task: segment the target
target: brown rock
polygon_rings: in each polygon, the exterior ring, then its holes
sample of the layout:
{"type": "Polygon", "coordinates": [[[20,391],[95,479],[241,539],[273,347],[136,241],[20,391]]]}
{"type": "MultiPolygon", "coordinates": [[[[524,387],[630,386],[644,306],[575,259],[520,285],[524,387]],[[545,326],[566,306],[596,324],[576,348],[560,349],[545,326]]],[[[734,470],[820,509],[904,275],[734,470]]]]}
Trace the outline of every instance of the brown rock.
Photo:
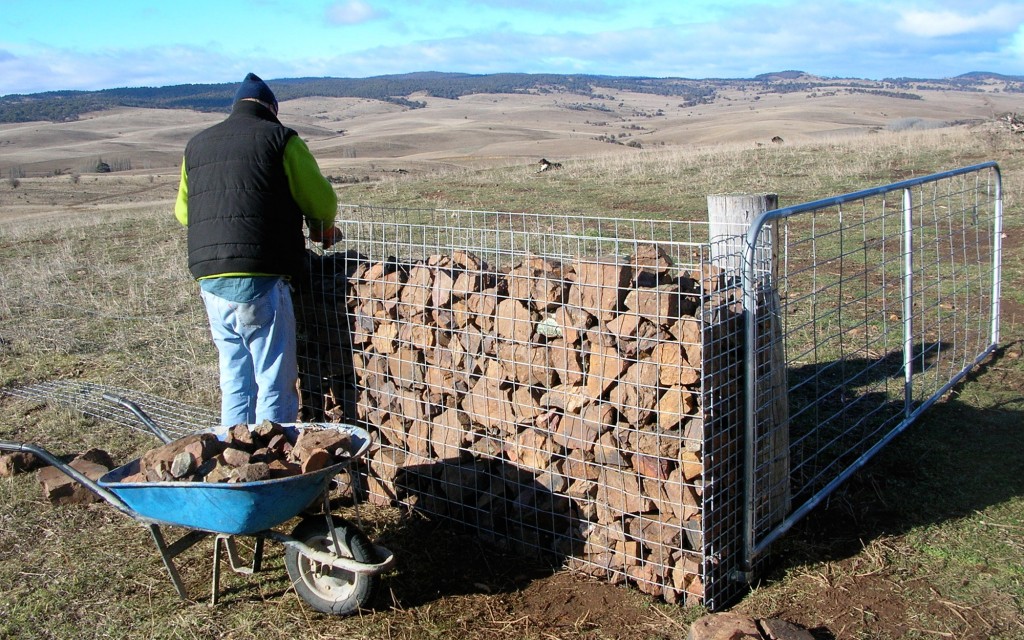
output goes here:
{"type": "Polygon", "coordinates": [[[657,403],[658,425],[662,430],[669,430],[677,428],[682,421],[697,412],[696,398],[692,392],[680,386],[673,386],[666,390],[657,403]]]}
{"type": "Polygon", "coordinates": [[[510,462],[519,467],[539,471],[544,471],[550,466],[552,457],[556,450],[556,446],[551,441],[543,432],[527,428],[511,439],[505,446],[505,452],[510,462]]]}
{"type": "MultiPolygon", "coordinates": [[[[308,428],[302,430],[296,440],[293,450],[293,456],[296,450],[314,451],[318,449],[323,449],[333,456],[338,456],[339,452],[348,453],[351,441],[350,435],[342,430],[329,428],[322,429],[308,428]]],[[[302,458],[305,454],[301,453],[295,457],[302,458]]]]}
{"type": "Polygon", "coordinates": [[[374,333],[371,341],[374,349],[381,354],[393,354],[395,341],[398,337],[399,327],[397,323],[393,322],[385,322],[380,325],[374,333]]]}
{"type": "MultiPolygon", "coordinates": [[[[624,513],[644,513],[651,509],[651,502],[640,492],[640,479],[636,473],[626,469],[620,470],[607,468],[601,470],[598,486],[598,500],[600,507],[610,510],[612,520],[624,513]]],[[[601,519],[605,521],[611,521],[606,518],[601,519]]]]}
{"type": "Polygon", "coordinates": [[[611,431],[607,431],[600,436],[594,448],[594,458],[599,464],[620,467],[624,467],[629,466],[629,462],[623,454],[619,446],[619,442],[611,431]]]}
{"type": "Polygon", "coordinates": [[[252,462],[252,453],[239,449],[233,446],[229,446],[219,454],[223,458],[224,463],[232,467],[241,467],[242,465],[246,465],[252,462]]]}
{"type": "Polygon", "coordinates": [[[178,454],[187,450],[200,465],[207,460],[216,456],[223,450],[224,444],[215,435],[208,433],[201,433],[187,436],[150,450],[145,453],[140,460],[140,471],[146,474],[154,482],[156,477],[165,480],[171,479],[170,471],[173,461],[178,454]]]}
{"type": "Polygon", "coordinates": [[[252,429],[252,435],[264,442],[268,443],[273,439],[279,436],[284,437],[284,430],[280,425],[269,420],[264,420],[252,429]]]}
{"type": "Polygon", "coordinates": [[[764,640],[754,618],[736,613],[726,612],[708,615],[700,618],[692,623],[687,638],[691,640],[764,640]]]}
{"type": "Polygon", "coordinates": [[[577,278],[573,289],[576,293],[570,293],[570,299],[593,315],[606,320],[613,318],[619,309],[627,287],[631,279],[631,269],[629,265],[621,263],[616,256],[591,260],[578,260],[574,266],[577,278]]]}
{"type": "Polygon", "coordinates": [[[410,317],[426,310],[430,301],[433,282],[433,270],[426,266],[420,265],[415,267],[410,271],[408,279],[402,289],[399,296],[401,303],[399,312],[404,317],[410,317]]]}
{"type": "Polygon", "coordinates": [[[655,363],[648,361],[638,361],[629,366],[615,385],[610,388],[608,401],[618,406],[621,415],[633,426],[640,426],[648,422],[653,414],[658,401],[657,393],[658,367],[655,363]]]}
{"type": "Polygon", "coordinates": [[[670,324],[679,318],[681,298],[678,285],[673,284],[652,288],[642,288],[630,290],[624,301],[625,307],[631,311],[658,324],[670,324]]]}
{"type": "Polygon", "coordinates": [[[610,429],[614,423],[616,413],[614,407],[605,403],[596,403],[584,407],[580,414],[565,414],[562,418],[551,436],[558,444],[569,449],[581,449],[588,451],[592,449],[596,440],[601,434],[610,429]]]}
{"type": "Polygon", "coordinates": [[[267,463],[271,478],[277,478],[288,477],[301,474],[303,470],[301,466],[295,463],[280,459],[267,463]]]}
{"type": "Polygon", "coordinates": [[[474,386],[463,399],[461,406],[472,421],[487,427],[509,433],[515,422],[515,413],[511,405],[510,392],[501,388],[496,382],[492,382],[488,377],[482,375],[474,386]]]}
{"type": "Polygon", "coordinates": [[[316,449],[309,452],[301,462],[301,473],[309,473],[318,471],[330,465],[334,459],[325,449],[316,449]]]}
{"type": "Polygon", "coordinates": [[[496,332],[499,337],[521,343],[529,342],[533,331],[531,314],[529,309],[518,300],[510,298],[504,300],[496,307],[496,332]]]}
{"type": "MultiPolygon", "coordinates": [[[[225,463],[219,455],[218,457],[208,461],[210,468],[202,476],[202,481],[211,483],[228,482],[232,477],[233,472],[235,468],[225,463]]],[[[203,467],[208,466],[205,463],[203,467]]]]}
{"type": "Polygon", "coordinates": [[[668,272],[673,265],[673,261],[666,251],[659,245],[652,243],[641,243],[637,245],[631,260],[631,265],[636,272],[645,272],[657,275],[662,275],[668,272]]]}
{"type": "Polygon", "coordinates": [[[292,448],[292,445],[284,433],[280,433],[270,438],[267,444],[267,449],[275,453],[275,457],[280,458],[287,457],[292,448]]]}
{"type": "Polygon", "coordinates": [[[677,342],[664,342],[655,346],[649,359],[659,367],[659,380],[662,385],[667,386],[693,385],[699,382],[699,361],[695,367],[687,359],[685,345],[677,342]]]}
{"type": "Polygon", "coordinates": [[[78,455],[77,458],[86,461],[111,469],[115,466],[109,453],[104,450],[96,448],[92,448],[78,455]]]}
{"type": "Polygon", "coordinates": [[[448,409],[434,419],[430,435],[433,451],[438,458],[444,460],[454,460],[461,458],[463,445],[468,441],[469,418],[465,413],[456,409],[448,409]]]}
{"type": "Polygon", "coordinates": [[[424,359],[423,352],[418,349],[406,347],[396,349],[392,356],[388,358],[388,368],[393,380],[403,388],[421,387],[424,382],[424,359]]]}
{"type": "Polygon", "coordinates": [[[768,640],[814,640],[814,636],[807,630],[793,623],[775,618],[770,619],[763,619],[759,621],[762,630],[767,636],[768,640]]]}
{"type": "Polygon", "coordinates": [[[237,449],[252,452],[256,447],[252,432],[247,424],[236,424],[229,429],[223,441],[225,445],[237,449]]]}
{"type": "Polygon", "coordinates": [[[525,386],[519,386],[513,391],[512,398],[512,407],[516,417],[517,422],[524,423],[540,416],[546,412],[538,403],[529,387],[525,386]]]}
{"type": "Polygon", "coordinates": [[[265,447],[262,447],[253,452],[250,462],[264,462],[268,463],[280,457],[275,451],[265,447]]]}
{"type": "MultiPolygon", "coordinates": [[[[42,488],[45,497],[54,505],[85,504],[102,501],[100,497],[55,467],[44,467],[37,472],[37,478],[42,488]]],[[[92,462],[81,457],[76,457],[68,465],[92,480],[97,481],[110,470],[108,467],[92,462]]]]}
{"type": "Polygon", "coordinates": [[[32,471],[40,467],[45,466],[45,462],[30,452],[21,452],[20,451],[0,455],[0,477],[12,477],[17,474],[32,471]]]}
{"type": "Polygon", "coordinates": [[[269,465],[264,462],[257,462],[244,465],[235,469],[231,474],[231,478],[228,482],[237,483],[245,483],[265,480],[271,478],[271,473],[269,465]]]}
{"type": "Polygon", "coordinates": [[[593,345],[588,361],[585,387],[587,395],[593,398],[598,398],[613,385],[620,375],[629,364],[617,355],[616,350],[612,347],[593,345]]]}

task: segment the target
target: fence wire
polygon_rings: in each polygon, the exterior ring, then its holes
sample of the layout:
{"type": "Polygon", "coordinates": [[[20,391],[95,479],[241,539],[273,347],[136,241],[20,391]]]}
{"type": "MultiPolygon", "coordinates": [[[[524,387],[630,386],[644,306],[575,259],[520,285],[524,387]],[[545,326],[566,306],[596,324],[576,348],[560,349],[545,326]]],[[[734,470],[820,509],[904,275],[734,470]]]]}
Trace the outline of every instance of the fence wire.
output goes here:
{"type": "Polygon", "coordinates": [[[613,582],[627,582],[670,601],[705,602],[713,558],[738,551],[739,494],[709,493],[708,486],[727,488],[739,479],[737,437],[741,416],[738,340],[738,278],[730,286],[713,259],[706,225],[688,222],[464,211],[400,210],[363,207],[342,210],[340,223],[346,252],[310,257],[310,281],[299,289],[297,300],[303,404],[309,419],[357,419],[379,435],[380,446],[369,456],[369,499],[418,509],[459,522],[489,542],[523,554],[545,556],[613,582]]]}
{"type": "Polygon", "coordinates": [[[760,303],[757,278],[748,277],[744,295],[751,319],[746,332],[748,450],[746,454],[746,555],[749,566],[770,544],[833,490],[995,348],[997,342],[1002,214],[998,165],[987,163],[764,214],[748,237],[773,229],[783,263],[774,287],[781,304],[773,315],[760,303]],[[780,328],[770,341],[750,340],[765,320],[775,320],[780,328]],[[783,419],[771,421],[761,418],[780,402],[788,405],[783,419]],[[773,384],[771,372],[785,371],[782,384],[773,384]]]}
{"type": "Polygon", "coordinates": [[[87,416],[108,421],[117,425],[152,435],[150,430],[131,409],[104,399],[104,395],[116,396],[132,401],[168,435],[178,437],[219,425],[219,413],[137,390],[74,380],[54,380],[43,382],[3,388],[0,393],[25,400],[55,403],[60,406],[79,411],[87,416]]]}

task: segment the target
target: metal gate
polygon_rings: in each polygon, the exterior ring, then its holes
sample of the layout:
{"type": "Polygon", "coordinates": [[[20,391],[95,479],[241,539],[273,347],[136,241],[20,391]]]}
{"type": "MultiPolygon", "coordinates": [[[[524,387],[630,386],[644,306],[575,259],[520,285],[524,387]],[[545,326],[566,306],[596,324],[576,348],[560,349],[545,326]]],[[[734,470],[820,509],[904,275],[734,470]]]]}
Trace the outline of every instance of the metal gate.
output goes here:
{"type": "Polygon", "coordinates": [[[997,163],[989,162],[764,213],[755,220],[747,234],[743,280],[745,328],[744,555],[743,578],[748,578],[767,548],[839,486],[994,350],[998,341],[1002,224],[1001,174],[997,163]],[[776,255],[778,267],[773,271],[765,262],[776,255]]]}

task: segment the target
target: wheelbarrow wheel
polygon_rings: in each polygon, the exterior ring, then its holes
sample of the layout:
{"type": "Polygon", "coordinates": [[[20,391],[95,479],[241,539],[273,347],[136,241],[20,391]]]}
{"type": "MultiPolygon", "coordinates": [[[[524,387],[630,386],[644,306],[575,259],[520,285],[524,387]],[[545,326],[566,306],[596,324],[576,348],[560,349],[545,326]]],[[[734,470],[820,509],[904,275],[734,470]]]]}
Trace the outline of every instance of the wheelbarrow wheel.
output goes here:
{"type": "MultiPolygon", "coordinates": [[[[285,547],[285,563],[288,574],[298,595],[317,611],[341,616],[353,614],[368,604],[375,594],[379,583],[379,576],[356,573],[322,564],[311,559],[292,547],[285,547]]],[[[339,517],[332,516],[342,556],[364,563],[376,563],[374,547],[358,527],[339,517]]],[[[314,550],[336,555],[330,532],[325,517],[321,515],[307,518],[298,523],[291,536],[314,550]]]]}

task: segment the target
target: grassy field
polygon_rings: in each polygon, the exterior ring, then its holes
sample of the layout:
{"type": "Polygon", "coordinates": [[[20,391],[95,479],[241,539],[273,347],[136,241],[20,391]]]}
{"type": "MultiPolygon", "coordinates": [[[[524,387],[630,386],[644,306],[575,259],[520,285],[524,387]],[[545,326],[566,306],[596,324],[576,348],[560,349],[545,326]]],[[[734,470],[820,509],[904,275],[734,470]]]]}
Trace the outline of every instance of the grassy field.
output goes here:
{"type": "MultiPolygon", "coordinates": [[[[1024,140],[995,127],[870,135],[831,143],[693,150],[658,150],[565,161],[563,169],[541,174],[521,165],[400,175],[338,187],[341,202],[391,206],[703,220],[706,194],[733,192],[776,192],[784,206],[987,160],[999,160],[1003,171],[1006,225],[1002,343],[997,354],[782,541],[767,575],[733,610],[802,623],[819,638],[1024,638],[1024,450],[1020,445],[1024,411],[1024,258],[1020,252],[1024,195],[1024,140]]],[[[254,577],[226,575],[221,605],[209,607],[210,544],[185,554],[181,572],[196,602],[180,602],[145,531],[106,505],[54,508],[45,502],[32,475],[0,481],[0,637],[8,638],[510,638],[678,638],[702,611],[665,605],[622,587],[606,585],[501,554],[437,522],[364,506],[357,514],[369,535],[395,550],[400,565],[384,579],[384,594],[369,612],[342,621],[314,613],[290,590],[279,547],[269,546],[264,572],[254,577]]],[[[137,390],[205,407],[216,407],[216,362],[202,307],[184,267],[184,233],[170,215],[174,177],[113,177],[96,183],[53,176],[0,184],[0,387],[68,378],[137,390]],[[28,212],[8,206],[33,200],[28,212]]],[[[153,439],[55,405],[0,395],[0,439],[37,442],[63,455],[101,446],[123,463],[153,445],[153,439]]]]}

